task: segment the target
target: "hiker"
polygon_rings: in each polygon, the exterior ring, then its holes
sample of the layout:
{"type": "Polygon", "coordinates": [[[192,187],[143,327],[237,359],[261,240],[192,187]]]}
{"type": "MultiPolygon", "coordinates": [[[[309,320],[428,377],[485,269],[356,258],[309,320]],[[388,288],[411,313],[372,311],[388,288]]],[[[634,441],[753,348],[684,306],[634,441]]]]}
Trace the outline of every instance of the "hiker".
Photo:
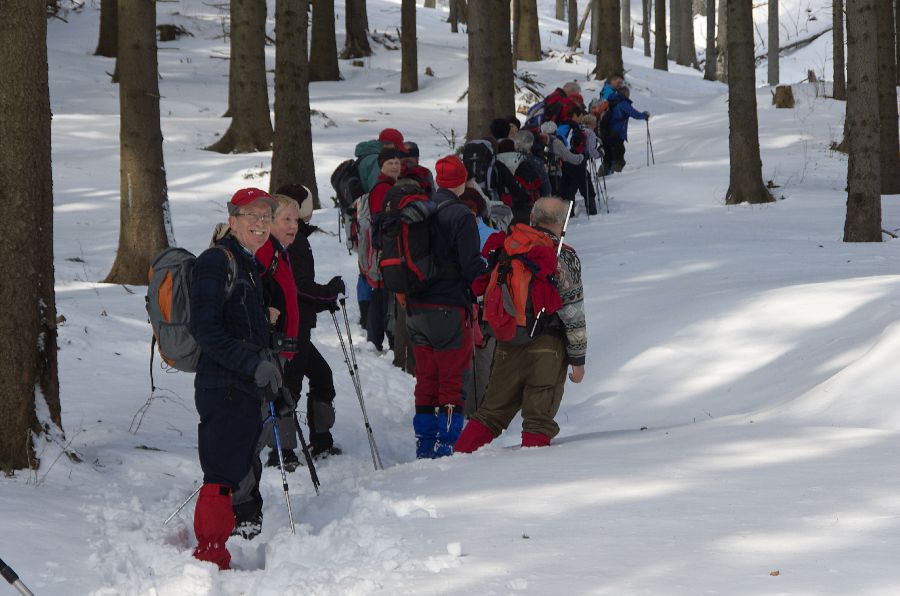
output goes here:
{"type": "Polygon", "coordinates": [[[489,137],[495,152],[499,151],[498,145],[502,140],[511,138],[511,126],[508,118],[497,118],[492,120],[489,126],[491,133],[491,137],[489,137]]]}
{"type": "MultiPolygon", "coordinates": [[[[319,228],[309,224],[313,215],[313,198],[308,188],[301,185],[284,185],[278,189],[278,194],[288,196],[298,207],[297,233],[294,240],[287,246],[299,307],[299,317],[297,351],[285,366],[284,383],[298,400],[301,394],[303,379],[307,379],[306,419],[309,430],[309,446],[311,457],[318,458],[341,454],[341,449],[335,445],[331,430],[335,422],[334,400],[336,395],[332,370],[311,339],[311,332],[317,325],[317,314],[326,311],[336,311],[338,307],[337,300],[342,295],[346,295],[346,288],[341,276],[334,276],[325,285],[315,282],[315,262],[308,237],[319,228]]],[[[285,453],[285,464],[289,455],[296,456],[294,451],[297,445],[296,427],[291,426],[281,434],[282,448],[291,454],[285,453]]],[[[267,466],[278,465],[277,453],[273,450],[269,455],[267,466]]],[[[272,234],[277,234],[277,215],[272,234]]]]}
{"type": "Polygon", "coordinates": [[[605,80],[599,96],[602,101],[609,101],[612,103],[617,103],[621,98],[620,91],[624,85],[624,78],[620,75],[612,75],[605,80]]]}
{"type": "Polygon", "coordinates": [[[261,426],[260,402],[280,393],[282,377],[268,350],[270,343],[270,325],[264,303],[258,262],[254,255],[268,240],[276,201],[267,193],[257,188],[245,188],[236,192],[227,204],[230,234],[198,257],[194,266],[190,294],[190,332],[202,349],[195,375],[195,401],[200,419],[198,427],[198,451],[204,479],[196,504],[194,526],[198,544],[193,553],[195,558],[217,564],[220,569],[229,569],[231,558],[225,544],[235,525],[231,495],[241,487],[255,484],[261,472],[259,459],[254,457],[261,426]],[[225,289],[233,261],[236,272],[233,291],[226,295],[225,289]]]}
{"type": "Polygon", "coordinates": [[[404,145],[404,153],[401,159],[402,167],[400,177],[414,180],[429,197],[434,191],[435,187],[433,175],[429,169],[419,164],[420,152],[419,148],[416,143],[407,141],[404,145]]]}
{"type": "Polygon", "coordinates": [[[377,182],[368,195],[368,215],[362,210],[360,217],[369,217],[369,222],[360,221],[360,233],[367,229],[368,238],[366,243],[361,240],[359,255],[360,267],[372,290],[372,294],[366,326],[367,341],[372,343],[377,352],[382,352],[385,335],[388,336],[389,346],[392,341],[392,334],[387,327],[388,304],[379,276],[377,258],[377,250],[373,243],[372,233],[377,225],[378,217],[381,212],[385,195],[395,184],[401,173],[403,152],[392,148],[385,148],[379,153],[378,160],[380,171],[377,182]],[[364,243],[368,248],[363,251],[364,243]]]}
{"type": "Polygon", "coordinates": [[[463,407],[466,399],[465,388],[472,365],[473,344],[471,283],[485,268],[479,252],[479,237],[474,215],[458,198],[466,188],[467,172],[462,160],[454,156],[446,156],[438,161],[435,168],[438,189],[431,201],[437,205],[436,213],[429,219],[431,248],[436,261],[448,274],[435,280],[423,290],[407,297],[409,307],[407,326],[416,361],[415,412],[413,426],[417,442],[416,458],[432,458],[450,455],[463,423],[463,407]]]}
{"type": "Polygon", "coordinates": [[[545,152],[546,156],[548,173],[553,191],[558,194],[565,192],[569,193],[571,197],[562,197],[571,201],[574,197],[574,188],[569,184],[562,182],[563,173],[561,162],[568,163],[574,165],[579,165],[585,160],[583,155],[572,153],[557,135],[557,124],[551,121],[541,124],[541,132],[547,139],[545,152]]]}
{"type": "Polygon", "coordinates": [[[456,452],[471,453],[501,434],[520,410],[522,415],[522,447],[548,446],[560,430],[554,418],[560,406],[567,370],[571,366],[568,378],[576,384],[583,379],[587,342],[580,260],[572,248],[564,244],[558,258],[556,253],[570,204],[556,197],[544,197],[533,206],[530,227],[523,224],[514,225],[499,251],[506,255],[506,260],[495,254],[496,264],[485,292],[485,317],[498,337],[492,372],[484,400],[469,420],[454,448],[456,452]],[[510,298],[516,306],[511,330],[503,319],[505,298],[510,298]],[[493,310],[492,298],[498,298],[501,312],[493,310]],[[548,314],[542,316],[537,304],[546,305],[548,314]],[[515,291],[522,283],[526,289],[526,296],[515,291]],[[510,272],[510,279],[505,279],[504,265],[510,272]]]}
{"type": "MultiPolygon", "coordinates": [[[[530,146],[524,151],[517,149],[515,140],[505,139],[499,144],[499,149],[496,160],[499,199],[512,209],[513,215],[513,222],[522,222],[527,221],[531,206],[540,196],[546,174],[542,163],[536,164],[534,160],[530,159],[530,146]]],[[[521,135],[527,135],[532,138],[531,133],[524,131],[521,135]]]]}
{"type": "Polygon", "coordinates": [[[602,167],[600,146],[600,142],[594,131],[597,124],[596,117],[591,114],[586,114],[581,117],[581,129],[584,136],[585,155],[586,159],[582,166],[582,175],[578,182],[578,189],[585,200],[588,214],[593,215],[597,214],[595,180],[591,180],[592,171],[588,166],[588,161],[593,161],[598,171],[602,167]]]}
{"type": "Polygon", "coordinates": [[[630,89],[624,85],[619,91],[623,99],[611,108],[610,119],[607,132],[603,139],[605,162],[605,174],[612,172],[621,172],[626,163],[624,159],[625,151],[625,142],[627,142],[628,120],[632,118],[643,120],[649,120],[651,114],[647,111],[639,112],[633,107],[630,98],[630,89]]]}

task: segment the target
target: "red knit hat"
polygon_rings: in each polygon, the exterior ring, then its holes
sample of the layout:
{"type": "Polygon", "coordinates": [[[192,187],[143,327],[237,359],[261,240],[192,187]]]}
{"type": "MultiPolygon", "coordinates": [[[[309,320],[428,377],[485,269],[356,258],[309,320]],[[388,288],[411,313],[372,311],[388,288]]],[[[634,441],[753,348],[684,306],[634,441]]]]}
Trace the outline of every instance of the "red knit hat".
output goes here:
{"type": "Polygon", "coordinates": [[[401,132],[393,128],[386,128],[381,131],[378,138],[379,142],[392,144],[397,148],[402,149],[404,144],[404,138],[401,132]]]}
{"type": "Polygon", "coordinates": [[[453,189],[465,184],[468,178],[468,173],[462,161],[457,157],[453,155],[449,155],[438,160],[435,167],[436,177],[436,183],[439,187],[447,189],[453,189]]]}

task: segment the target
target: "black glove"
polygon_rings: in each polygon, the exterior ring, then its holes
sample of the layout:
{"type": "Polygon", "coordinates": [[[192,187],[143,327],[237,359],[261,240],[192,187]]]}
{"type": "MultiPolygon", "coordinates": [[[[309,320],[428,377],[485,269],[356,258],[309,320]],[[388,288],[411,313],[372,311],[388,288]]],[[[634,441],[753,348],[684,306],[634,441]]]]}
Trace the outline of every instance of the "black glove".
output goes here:
{"type": "Polygon", "coordinates": [[[268,360],[262,359],[254,371],[254,378],[255,384],[259,387],[265,387],[267,396],[271,399],[272,394],[277,394],[282,385],[282,376],[277,366],[268,360]]]}
{"type": "Polygon", "coordinates": [[[326,286],[330,292],[336,295],[339,294],[346,295],[346,288],[345,284],[340,276],[334,276],[326,285],[326,286]]]}
{"type": "Polygon", "coordinates": [[[291,418],[296,407],[296,401],[289,389],[283,387],[278,393],[273,402],[275,413],[277,418],[291,418]]]}
{"type": "Polygon", "coordinates": [[[325,309],[332,313],[337,313],[340,309],[339,304],[336,302],[331,302],[333,303],[328,303],[325,307],[325,309]]]}

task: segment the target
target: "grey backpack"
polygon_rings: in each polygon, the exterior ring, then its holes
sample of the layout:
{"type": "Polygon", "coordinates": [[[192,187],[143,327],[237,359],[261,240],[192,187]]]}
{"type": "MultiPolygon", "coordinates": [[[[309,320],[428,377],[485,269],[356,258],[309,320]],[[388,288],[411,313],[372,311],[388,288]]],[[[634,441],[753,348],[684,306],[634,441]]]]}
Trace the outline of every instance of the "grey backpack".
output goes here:
{"type": "MultiPolygon", "coordinates": [[[[193,267],[196,261],[196,256],[183,248],[169,247],[157,254],[150,265],[146,307],[153,333],[151,345],[151,385],[153,349],[157,345],[160,356],[171,367],[184,372],[195,372],[200,354],[200,348],[190,332],[190,288],[193,267]]],[[[228,267],[225,283],[226,299],[234,291],[237,275],[237,266],[234,256],[226,247],[216,245],[228,256],[228,267]]]]}

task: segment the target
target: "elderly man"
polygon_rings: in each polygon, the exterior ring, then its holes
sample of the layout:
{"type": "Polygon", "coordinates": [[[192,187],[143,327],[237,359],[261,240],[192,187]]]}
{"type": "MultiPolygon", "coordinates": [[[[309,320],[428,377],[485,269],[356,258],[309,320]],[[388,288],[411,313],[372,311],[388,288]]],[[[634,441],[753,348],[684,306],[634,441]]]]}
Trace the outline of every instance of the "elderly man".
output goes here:
{"type": "Polygon", "coordinates": [[[195,509],[194,527],[198,543],[193,555],[198,559],[215,563],[222,569],[229,569],[231,556],[224,545],[235,525],[232,503],[232,493],[255,486],[261,467],[255,448],[261,430],[260,403],[267,394],[277,394],[282,382],[280,372],[268,355],[271,331],[263,298],[259,264],[254,255],[268,240],[276,201],[263,190],[247,187],[236,192],[228,203],[230,234],[198,257],[194,267],[190,293],[191,313],[191,332],[201,349],[195,380],[195,402],[200,418],[198,429],[198,450],[204,478],[195,509]]]}
{"type": "MultiPolygon", "coordinates": [[[[523,417],[522,447],[547,447],[560,430],[554,418],[559,409],[563,393],[567,368],[571,366],[569,378],[574,383],[582,382],[587,347],[580,259],[571,247],[564,245],[557,259],[557,281],[562,307],[536,323],[532,314],[525,328],[535,330],[534,334],[523,341],[521,337],[498,342],[488,388],[483,402],[469,420],[454,447],[454,452],[469,453],[488,443],[505,430],[520,409],[523,417]]],[[[533,231],[523,225],[524,231],[542,232],[558,247],[570,203],[555,197],[544,197],[534,204],[530,220],[533,231]]],[[[515,225],[510,234],[516,234],[515,225]]]]}

